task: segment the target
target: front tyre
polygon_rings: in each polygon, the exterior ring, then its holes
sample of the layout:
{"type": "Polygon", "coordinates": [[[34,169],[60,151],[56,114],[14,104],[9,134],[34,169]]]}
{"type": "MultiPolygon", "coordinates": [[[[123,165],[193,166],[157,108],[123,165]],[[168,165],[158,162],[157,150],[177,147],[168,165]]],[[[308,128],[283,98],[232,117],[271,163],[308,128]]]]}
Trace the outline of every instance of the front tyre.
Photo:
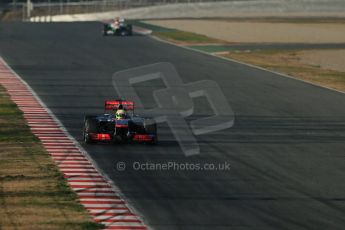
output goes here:
{"type": "Polygon", "coordinates": [[[132,36],[133,32],[132,25],[127,25],[127,32],[128,36],[132,36]]]}

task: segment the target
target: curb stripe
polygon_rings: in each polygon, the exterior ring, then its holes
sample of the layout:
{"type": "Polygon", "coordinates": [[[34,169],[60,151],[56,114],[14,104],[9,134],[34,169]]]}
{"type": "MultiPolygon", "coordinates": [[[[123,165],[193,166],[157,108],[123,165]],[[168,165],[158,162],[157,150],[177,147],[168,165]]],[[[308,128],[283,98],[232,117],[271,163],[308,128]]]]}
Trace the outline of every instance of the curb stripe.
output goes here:
{"type": "Polygon", "coordinates": [[[67,132],[61,124],[31,89],[0,57],[0,83],[5,87],[13,102],[17,104],[18,108],[23,112],[23,116],[27,122],[32,132],[40,139],[43,146],[54,161],[66,179],[68,184],[77,194],[80,202],[89,212],[95,221],[105,225],[107,229],[132,230],[148,230],[147,226],[140,220],[139,216],[134,213],[130,210],[126,201],[121,198],[117,188],[103,177],[92,163],[85,155],[81,147],[77,145],[75,141],[67,132]]]}

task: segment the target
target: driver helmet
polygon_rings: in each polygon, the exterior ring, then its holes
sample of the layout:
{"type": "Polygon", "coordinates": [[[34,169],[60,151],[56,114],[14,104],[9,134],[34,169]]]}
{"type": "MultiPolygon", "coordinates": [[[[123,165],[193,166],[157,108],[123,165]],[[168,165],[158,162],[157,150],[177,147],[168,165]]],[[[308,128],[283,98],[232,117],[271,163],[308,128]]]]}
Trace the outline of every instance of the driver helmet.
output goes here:
{"type": "Polygon", "coordinates": [[[120,104],[118,107],[118,108],[115,114],[115,118],[118,119],[124,119],[126,117],[126,113],[123,107],[124,106],[120,104]]]}

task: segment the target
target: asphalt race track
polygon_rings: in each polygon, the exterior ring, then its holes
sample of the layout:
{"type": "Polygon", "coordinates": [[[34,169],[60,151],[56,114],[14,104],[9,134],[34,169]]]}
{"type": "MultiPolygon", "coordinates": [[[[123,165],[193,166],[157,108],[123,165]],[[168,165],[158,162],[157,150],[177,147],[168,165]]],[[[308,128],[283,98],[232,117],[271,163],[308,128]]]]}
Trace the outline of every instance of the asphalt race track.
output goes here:
{"type": "MultiPolygon", "coordinates": [[[[169,45],[144,36],[122,37],[102,37],[100,23],[82,23],[32,24],[10,23],[0,25],[0,54],[10,65],[35,91],[75,138],[80,141],[84,114],[103,113],[103,100],[118,97],[111,83],[113,73],[130,68],[160,62],[168,62],[174,65],[185,83],[206,79],[216,81],[220,86],[235,114],[235,123],[232,128],[196,137],[200,146],[201,154],[185,158],[167,125],[159,125],[160,144],[156,146],[138,145],[91,145],[85,147],[94,160],[122,191],[129,202],[153,229],[166,230],[176,229],[197,230],[209,229],[216,230],[228,230],[313,229],[328,230],[345,229],[345,94],[340,93],[243,65],[169,45]],[[230,163],[231,169],[227,171],[192,171],[180,170],[158,171],[137,171],[130,167],[133,162],[176,163],[230,163]],[[127,163],[126,171],[117,171],[115,165],[119,161],[127,163]]],[[[154,81],[136,87],[148,107],[152,105],[152,90],[162,88],[162,81],[154,81]]],[[[211,114],[205,99],[195,99],[195,110],[191,119],[211,114]]]]}

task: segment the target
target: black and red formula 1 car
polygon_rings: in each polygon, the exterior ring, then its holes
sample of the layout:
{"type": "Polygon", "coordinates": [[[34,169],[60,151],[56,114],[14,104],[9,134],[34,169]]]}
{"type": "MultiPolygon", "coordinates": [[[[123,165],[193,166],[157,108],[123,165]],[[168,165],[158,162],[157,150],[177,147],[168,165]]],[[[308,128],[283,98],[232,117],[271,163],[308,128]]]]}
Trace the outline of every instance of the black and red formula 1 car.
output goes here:
{"type": "Polygon", "coordinates": [[[157,127],[155,121],[151,118],[141,117],[134,114],[134,103],[130,101],[118,100],[112,100],[110,101],[105,101],[104,114],[100,115],[85,116],[84,122],[83,137],[85,143],[110,142],[130,142],[134,141],[138,142],[142,142],[150,144],[157,144],[157,127]],[[126,115],[120,118],[116,118],[115,114],[119,106],[126,111],[126,115]]]}

